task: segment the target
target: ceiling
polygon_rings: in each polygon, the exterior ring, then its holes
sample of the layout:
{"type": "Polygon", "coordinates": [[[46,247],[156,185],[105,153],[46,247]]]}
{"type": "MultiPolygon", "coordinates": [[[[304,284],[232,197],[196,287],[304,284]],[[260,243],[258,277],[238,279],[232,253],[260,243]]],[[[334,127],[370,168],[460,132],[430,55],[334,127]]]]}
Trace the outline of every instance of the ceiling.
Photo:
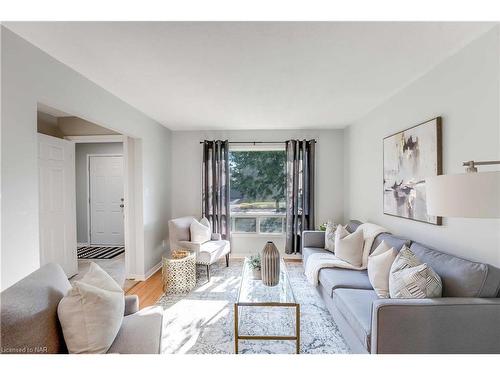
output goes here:
{"type": "Polygon", "coordinates": [[[123,100],[172,130],[245,129],[341,128],[358,119],[450,55],[493,26],[489,23],[371,22],[7,22],[5,26],[123,100]]]}

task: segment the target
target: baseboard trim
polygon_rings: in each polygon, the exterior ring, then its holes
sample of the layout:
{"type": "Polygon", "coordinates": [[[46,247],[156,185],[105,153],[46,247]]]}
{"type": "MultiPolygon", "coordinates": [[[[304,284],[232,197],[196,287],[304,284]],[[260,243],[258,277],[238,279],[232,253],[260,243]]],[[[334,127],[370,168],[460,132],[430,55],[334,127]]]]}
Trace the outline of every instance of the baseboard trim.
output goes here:
{"type": "Polygon", "coordinates": [[[162,261],[159,262],[147,272],[145,276],[146,276],[145,280],[146,280],[158,271],[162,266],[162,261]]]}
{"type": "Polygon", "coordinates": [[[160,261],[154,266],[144,274],[140,275],[132,274],[127,277],[129,279],[131,279],[139,281],[145,281],[148,279],[160,269],[162,265],[162,262],[160,261]]]}

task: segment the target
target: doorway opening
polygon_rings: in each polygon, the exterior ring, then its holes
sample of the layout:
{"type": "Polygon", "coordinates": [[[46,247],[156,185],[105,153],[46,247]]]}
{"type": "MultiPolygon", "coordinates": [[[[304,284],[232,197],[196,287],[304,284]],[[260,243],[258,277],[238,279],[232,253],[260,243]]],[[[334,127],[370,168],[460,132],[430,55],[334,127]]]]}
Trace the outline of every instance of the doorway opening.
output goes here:
{"type": "Polygon", "coordinates": [[[52,262],[60,263],[71,281],[80,279],[86,272],[91,262],[97,263],[126,290],[135,284],[126,277],[133,273],[135,254],[134,232],[136,224],[127,206],[133,204],[135,188],[131,165],[135,168],[133,143],[133,139],[101,126],[40,104],[37,110],[37,123],[39,154],[40,226],[40,248],[41,264],[52,262]]]}

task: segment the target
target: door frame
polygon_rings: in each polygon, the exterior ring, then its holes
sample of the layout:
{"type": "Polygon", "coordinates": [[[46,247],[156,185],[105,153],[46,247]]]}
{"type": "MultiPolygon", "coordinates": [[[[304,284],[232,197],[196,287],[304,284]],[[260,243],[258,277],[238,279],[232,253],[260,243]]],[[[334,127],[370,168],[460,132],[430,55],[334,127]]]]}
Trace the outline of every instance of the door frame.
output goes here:
{"type": "MultiPolygon", "coordinates": [[[[124,205],[124,234],[125,256],[125,272],[126,278],[133,279],[139,279],[144,278],[142,274],[136,271],[143,258],[143,244],[139,235],[143,229],[140,218],[133,214],[137,211],[140,213],[141,204],[140,199],[142,192],[141,170],[142,166],[142,160],[140,160],[136,149],[140,144],[140,139],[131,137],[124,135],[90,135],[88,136],[65,136],[64,139],[77,143],[122,143],[123,149],[121,156],[123,157],[124,205]]],[[[90,207],[87,203],[87,211],[90,207]]],[[[88,220],[91,214],[88,213],[88,220]]],[[[90,185],[88,183],[87,191],[90,185]]]]}
{"type": "MultiPolygon", "coordinates": [[[[90,157],[122,157],[123,167],[123,173],[122,178],[124,193],[125,191],[125,160],[123,152],[122,154],[87,154],[86,165],[87,187],[86,191],[87,213],[88,242],[88,246],[92,246],[91,239],[91,214],[90,191],[90,157]]],[[[125,218],[124,221],[123,227],[124,233],[124,242],[123,246],[125,246],[125,218]]],[[[123,211],[125,217],[125,208],[123,211]]],[[[123,203],[125,206],[125,201],[124,199],[123,203]]],[[[125,199],[125,193],[123,198],[125,199]]],[[[127,251],[125,248],[125,253],[127,251]]]]}

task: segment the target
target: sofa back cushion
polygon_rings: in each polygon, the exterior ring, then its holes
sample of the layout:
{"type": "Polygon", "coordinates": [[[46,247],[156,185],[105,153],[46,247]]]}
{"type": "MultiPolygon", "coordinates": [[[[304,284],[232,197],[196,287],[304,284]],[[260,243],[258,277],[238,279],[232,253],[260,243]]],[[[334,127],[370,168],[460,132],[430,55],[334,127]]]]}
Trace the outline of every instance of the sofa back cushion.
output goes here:
{"type": "Polygon", "coordinates": [[[57,315],[57,308],[60,301],[72,287],[60,265],[50,263],[29,275],[4,291],[0,294],[1,308],[1,333],[0,344],[2,353],[66,353],[67,350],[57,315]]]}
{"type": "Polygon", "coordinates": [[[363,223],[357,220],[350,220],[346,226],[347,227],[345,227],[348,232],[351,233],[355,232],[360,225],[363,224],[363,223]]]}
{"type": "Polygon", "coordinates": [[[441,278],[443,286],[442,293],[443,297],[497,297],[500,287],[500,270],[487,264],[471,261],[432,249],[413,241],[410,247],[411,251],[416,255],[421,262],[426,263],[432,267],[441,278]]]}
{"type": "Polygon", "coordinates": [[[395,250],[399,252],[404,245],[408,246],[409,248],[411,241],[409,240],[401,237],[395,236],[389,233],[382,233],[377,236],[373,242],[370,252],[371,253],[384,241],[389,247],[393,247],[395,250]]]}

